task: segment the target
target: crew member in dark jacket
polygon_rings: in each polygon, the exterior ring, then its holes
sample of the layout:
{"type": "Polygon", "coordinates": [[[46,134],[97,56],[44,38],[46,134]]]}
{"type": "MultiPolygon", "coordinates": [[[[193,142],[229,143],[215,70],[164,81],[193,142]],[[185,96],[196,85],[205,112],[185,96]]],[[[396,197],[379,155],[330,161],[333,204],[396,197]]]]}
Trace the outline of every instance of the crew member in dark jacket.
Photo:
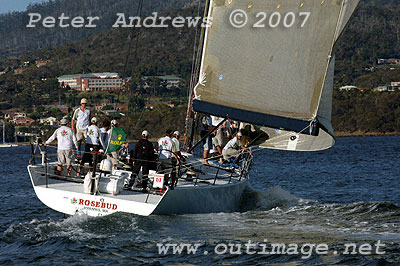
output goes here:
{"type": "Polygon", "coordinates": [[[140,170],[142,167],[142,186],[144,193],[147,189],[148,178],[149,170],[151,165],[154,160],[154,148],[152,144],[148,139],[149,135],[148,131],[142,131],[142,138],[137,144],[136,142],[135,148],[131,151],[130,158],[132,164],[132,168],[133,178],[131,178],[131,182],[129,184],[129,188],[131,188],[134,182],[134,181],[140,170]]]}

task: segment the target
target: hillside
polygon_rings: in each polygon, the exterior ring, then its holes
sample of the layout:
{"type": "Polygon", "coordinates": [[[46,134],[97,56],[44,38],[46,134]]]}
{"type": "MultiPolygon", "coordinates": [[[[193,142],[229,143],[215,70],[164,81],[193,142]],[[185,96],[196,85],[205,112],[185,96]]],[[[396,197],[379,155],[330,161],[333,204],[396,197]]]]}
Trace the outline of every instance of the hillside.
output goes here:
{"type": "MultiPolygon", "coordinates": [[[[44,3],[30,5],[26,12],[15,12],[0,15],[0,59],[11,56],[18,56],[24,53],[34,51],[43,48],[51,47],[55,48],[63,44],[84,39],[98,33],[110,30],[117,18],[117,13],[124,13],[128,16],[133,16],[138,15],[138,5],[139,1],[125,0],[51,0],[44,3]],[[63,13],[70,18],[81,16],[85,18],[98,16],[100,19],[95,28],[75,28],[71,27],[61,28],[57,27],[51,28],[45,28],[41,25],[31,29],[25,26],[29,24],[29,13],[39,13],[43,18],[50,16],[57,18],[63,13]]],[[[142,15],[147,15],[153,12],[159,12],[184,7],[191,0],[145,0],[143,6],[142,15]]]]}
{"type": "MultiPolygon", "coordinates": [[[[24,53],[35,51],[44,48],[56,48],[72,41],[78,41],[89,37],[95,34],[110,30],[117,17],[117,13],[124,13],[128,16],[133,16],[138,15],[138,5],[140,1],[122,0],[50,0],[43,3],[30,5],[26,12],[15,12],[0,15],[0,62],[10,56],[18,56],[24,53]],[[67,16],[72,18],[77,16],[81,16],[85,18],[89,16],[93,17],[98,16],[100,19],[95,28],[74,28],[70,27],[62,28],[46,28],[42,27],[30,28],[25,27],[29,24],[29,13],[39,13],[43,18],[50,16],[57,18],[63,13],[67,16]]],[[[160,12],[173,9],[179,9],[198,1],[188,0],[145,0],[143,6],[143,15],[147,15],[153,12],[160,12]]],[[[390,14],[396,14],[396,10],[391,10],[393,6],[397,8],[400,4],[400,0],[361,0],[361,7],[369,6],[383,8],[380,12],[391,15],[385,17],[389,19],[389,24],[395,26],[396,19],[390,14]]],[[[367,29],[371,24],[369,18],[361,28],[367,29]]],[[[378,20],[372,19],[373,24],[378,20]]]]}

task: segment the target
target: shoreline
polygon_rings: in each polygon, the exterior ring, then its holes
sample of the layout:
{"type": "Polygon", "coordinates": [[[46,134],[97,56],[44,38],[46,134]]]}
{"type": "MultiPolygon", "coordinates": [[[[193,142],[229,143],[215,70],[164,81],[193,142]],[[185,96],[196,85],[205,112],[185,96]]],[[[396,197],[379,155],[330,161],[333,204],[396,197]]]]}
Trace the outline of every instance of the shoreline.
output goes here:
{"type": "Polygon", "coordinates": [[[335,136],[339,138],[344,137],[360,137],[385,136],[400,136],[400,132],[385,132],[387,133],[379,132],[367,132],[357,131],[353,132],[337,131],[336,133],[335,131],[335,136]]]}

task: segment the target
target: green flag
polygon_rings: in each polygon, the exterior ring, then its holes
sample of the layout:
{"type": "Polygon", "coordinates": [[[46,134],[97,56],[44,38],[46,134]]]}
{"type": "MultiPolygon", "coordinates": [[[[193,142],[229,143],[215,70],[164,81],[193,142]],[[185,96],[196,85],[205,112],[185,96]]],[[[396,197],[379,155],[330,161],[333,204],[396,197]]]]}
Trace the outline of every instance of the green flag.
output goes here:
{"type": "Polygon", "coordinates": [[[106,152],[107,154],[113,152],[118,151],[122,144],[123,145],[126,141],[127,136],[126,134],[122,128],[112,128],[109,140],[108,146],[106,152]]]}

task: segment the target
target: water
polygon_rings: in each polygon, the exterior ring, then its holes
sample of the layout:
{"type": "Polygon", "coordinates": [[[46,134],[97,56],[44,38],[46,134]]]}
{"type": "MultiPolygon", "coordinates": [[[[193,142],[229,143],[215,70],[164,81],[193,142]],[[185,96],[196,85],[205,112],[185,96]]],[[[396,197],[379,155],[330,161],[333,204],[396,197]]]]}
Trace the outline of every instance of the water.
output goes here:
{"type": "Polygon", "coordinates": [[[240,212],[231,213],[139,217],[127,214],[117,214],[107,217],[93,218],[82,216],[66,217],[44,206],[36,197],[32,188],[26,168],[29,157],[29,147],[1,149],[2,157],[0,161],[1,190],[0,213],[0,264],[24,264],[47,265],[52,264],[75,265],[116,265],[120,264],[179,265],[350,265],[400,265],[400,137],[371,137],[367,138],[339,138],[334,148],[327,151],[314,153],[297,153],[266,150],[257,151],[251,174],[251,190],[246,191],[240,212]],[[326,244],[329,249],[328,254],[307,253],[271,254],[262,253],[262,244],[269,248],[276,243],[283,243],[287,245],[326,244]],[[165,254],[159,254],[157,244],[180,244],[199,244],[196,254],[173,255],[172,250],[165,254]],[[346,244],[366,245],[371,247],[370,254],[343,254],[346,244]],[[256,254],[247,253],[245,243],[257,244],[256,254]],[[238,254],[229,254],[229,244],[242,246],[238,254]],[[375,254],[378,243],[385,245],[377,250],[385,254],[375,254]]]}

